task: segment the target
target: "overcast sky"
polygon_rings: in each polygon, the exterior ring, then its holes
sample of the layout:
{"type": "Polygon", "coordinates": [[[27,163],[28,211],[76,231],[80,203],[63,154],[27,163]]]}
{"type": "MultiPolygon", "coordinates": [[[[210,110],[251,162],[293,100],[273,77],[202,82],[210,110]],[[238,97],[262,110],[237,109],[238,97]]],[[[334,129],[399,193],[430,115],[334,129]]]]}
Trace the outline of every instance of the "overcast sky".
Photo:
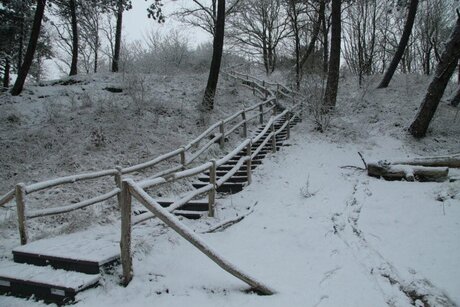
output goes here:
{"type": "MultiPolygon", "coordinates": [[[[176,29],[187,35],[192,46],[192,47],[211,39],[210,35],[206,33],[202,30],[197,28],[192,28],[188,25],[184,25],[173,18],[167,16],[165,24],[159,24],[155,21],[147,17],[146,9],[152,1],[136,0],[133,3],[133,9],[124,13],[124,38],[130,41],[143,39],[143,35],[151,29],[160,29],[160,31],[168,31],[171,29],[176,29]]],[[[169,15],[178,9],[184,6],[196,6],[191,0],[179,0],[175,1],[171,0],[163,0],[164,5],[163,8],[165,15],[169,15]]]]}

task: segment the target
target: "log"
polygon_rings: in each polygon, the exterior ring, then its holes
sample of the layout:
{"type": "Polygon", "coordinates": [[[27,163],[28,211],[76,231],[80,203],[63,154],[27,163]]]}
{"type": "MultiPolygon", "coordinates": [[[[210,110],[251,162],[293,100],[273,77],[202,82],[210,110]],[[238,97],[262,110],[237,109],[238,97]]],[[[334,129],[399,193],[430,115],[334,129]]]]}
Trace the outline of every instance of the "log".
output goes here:
{"type": "Polygon", "coordinates": [[[220,255],[212,248],[208,245],[195,233],[180,222],[177,218],[162,207],[143,190],[130,179],[129,179],[124,182],[129,185],[129,188],[132,195],[160,220],[170,227],[185,239],[197,248],[208,257],[223,269],[237,278],[243,281],[252,287],[257,292],[264,295],[271,295],[275,293],[275,291],[261,282],[255,279],[242,271],[220,255]]]}
{"type": "Polygon", "coordinates": [[[387,180],[400,180],[404,179],[408,181],[422,181],[420,182],[433,181],[438,182],[447,180],[448,174],[448,167],[431,167],[411,165],[396,164],[392,164],[386,161],[380,161],[376,163],[368,163],[367,165],[368,175],[374,177],[380,178],[382,177],[387,180]]]}
{"type": "Polygon", "coordinates": [[[398,161],[394,161],[390,164],[418,165],[420,166],[435,167],[443,167],[456,168],[460,168],[460,154],[454,154],[446,156],[428,157],[422,157],[404,160],[398,161]]]}

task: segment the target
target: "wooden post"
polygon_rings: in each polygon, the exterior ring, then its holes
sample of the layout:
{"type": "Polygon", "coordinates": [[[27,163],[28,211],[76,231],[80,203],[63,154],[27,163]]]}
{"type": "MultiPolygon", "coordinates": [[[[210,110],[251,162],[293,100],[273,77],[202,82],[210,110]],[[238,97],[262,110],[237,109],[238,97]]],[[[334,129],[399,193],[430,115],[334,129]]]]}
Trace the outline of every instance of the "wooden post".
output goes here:
{"type": "Polygon", "coordinates": [[[224,121],[221,121],[219,128],[221,134],[220,143],[220,148],[223,149],[225,144],[225,132],[224,121]]]}
{"type": "Polygon", "coordinates": [[[114,176],[115,183],[116,185],[120,190],[120,192],[117,193],[117,198],[118,206],[119,210],[121,208],[122,200],[122,192],[121,194],[122,184],[122,168],[119,166],[116,167],[117,172],[114,176]]]}
{"type": "Polygon", "coordinates": [[[259,113],[260,111],[259,120],[260,124],[262,125],[264,121],[263,114],[263,105],[261,105],[263,104],[259,105],[259,113]]]}
{"type": "Polygon", "coordinates": [[[271,126],[272,134],[272,152],[275,153],[276,153],[277,149],[276,151],[276,143],[275,126],[273,122],[271,126]]]}
{"type": "Polygon", "coordinates": [[[253,95],[255,95],[255,85],[253,82],[252,87],[253,91],[253,95]]]}
{"type": "Polygon", "coordinates": [[[291,118],[289,115],[288,119],[287,132],[286,136],[286,140],[288,140],[290,137],[290,128],[291,122],[291,118]]]}
{"type": "Polygon", "coordinates": [[[247,138],[248,133],[247,128],[246,113],[244,109],[242,113],[242,118],[244,122],[243,125],[243,137],[246,138],[247,138]]]}
{"type": "Polygon", "coordinates": [[[265,81],[263,79],[262,84],[262,86],[265,87],[265,81]]]}
{"type": "Polygon", "coordinates": [[[246,154],[249,158],[246,162],[247,172],[247,177],[248,185],[251,184],[252,180],[252,169],[251,171],[252,165],[252,159],[249,157],[251,157],[252,153],[252,139],[247,146],[246,150],[246,154]]]}
{"type": "Polygon", "coordinates": [[[183,147],[179,148],[181,149],[180,156],[180,162],[182,166],[183,171],[184,170],[186,165],[185,150],[185,148],[183,147]]]}
{"type": "Polygon", "coordinates": [[[208,196],[208,216],[210,217],[214,217],[215,213],[214,207],[215,205],[215,201],[217,185],[216,170],[216,160],[212,159],[214,160],[211,160],[212,165],[209,170],[210,174],[210,182],[213,186],[213,189],[210,190],[208,196]]]}
{"type": "Polygon", "coordinates": [[[133,275],[131,247],[131,195],[129,189],[129,185],[127,181],[122,181],[122,193],[121,216],[121,233],[120,244],[121,254],[122,272],[123,270],[122,285],[127,286],[132,279],[133,275]]]}
{"type": "Polygon", "coordinates": [[[16,185],[15,193],[17,210],[18,220],[18,226],[20,237],[21,246],[27,244],[26,218],[25,215],[25,184],[21,183],[20,183],[16,185]]]}

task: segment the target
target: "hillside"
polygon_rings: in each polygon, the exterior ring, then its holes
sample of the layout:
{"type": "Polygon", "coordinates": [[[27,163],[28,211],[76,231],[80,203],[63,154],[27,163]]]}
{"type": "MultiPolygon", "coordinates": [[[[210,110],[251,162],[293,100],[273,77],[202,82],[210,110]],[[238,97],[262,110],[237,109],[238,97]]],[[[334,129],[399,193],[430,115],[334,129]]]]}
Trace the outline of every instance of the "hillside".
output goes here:
{"type": "MultiPolygon", "coordinates": [[[[388,90],[376,90],[377,76],[359,89],[354,78],[346,76],[341,80],[337,110],[322,122],[329,124],[323,133],[318,131],[314,116],[307,113],[303,122],[294,128],[288,145],[275,155],[269,155],[254,173],[253,183],[242,192],[217,199],[217,217],[182,221],[231,261],[277,290],[275,296],[261,296],[245,292],[247,286],[220,269],[175,233],[155,218],[133,228],[134,279],[127,288],[119,287],[117,274],[104,276],[103,285],[77,295],[77,306],[242,306],[460,306],[459,258],[460,254],[460,181],[433,183],[390,182],[369,177],[363,171],[343,166],[363,166],[358,151],[368,161],[459,153],[460,147],[458,110],[442,102],[426,139],[414,140],[405,130],[415,114],[429,80],[415,75],[396,76],[388,90]],[[214,225],[240,215],[247,215],[242,221],[220,232],[204,233],[214,225]]],[[[205,75],[187,75],[178,77],[137,76],[145,81],[145,96],[141,105],[127,92],[126,80],[100,75],[94,80],[83,78],[79,84],[32,87],[21,97],[0,96],[1,120],[1,192],[6,192],[20,181],[31,182],[74,173],[142,162],[186,143],[212,123],[259,100],[234,81],[224,80],[220,85],[215,112],[211,116],[200,113],[198,107],[205,75]],[[109,86],[123,88],[123,94],[114,94],[102,89],[109,86]]],[[[108,208],[98,207],[66,218],[46,219],[45,224],[32,223],[36,238],[83,230],[82,235],[99,233],[112,234],[119,232],[116,211],[111,203],[108,208]]],[[[13,206],[3,210],[1,223],[2,243],[0,255],[8,260],[10,249],[18,244],[13,206]]],[[[0,296],[0,306],[39,306],[43,303],[0,296]]],[[[54,200],[59,200],[70,191],[58,190],[54,200]]],[[[214,147],[211,154],[218,156],[223,153],[214,147]]],[[[134,96],[143,91],[136,87],[134,96]]],[[[313,85],[305,93],[312,94],[313,85]]],[[[456,169],[452,176],[460,175],[456,169]]]]}

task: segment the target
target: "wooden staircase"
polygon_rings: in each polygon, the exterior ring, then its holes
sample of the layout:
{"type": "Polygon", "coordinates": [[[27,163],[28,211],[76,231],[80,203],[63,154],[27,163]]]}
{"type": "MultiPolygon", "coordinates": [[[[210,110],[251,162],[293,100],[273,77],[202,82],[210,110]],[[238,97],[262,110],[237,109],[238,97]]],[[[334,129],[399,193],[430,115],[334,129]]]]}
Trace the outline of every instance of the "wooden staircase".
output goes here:
{"type": "MultiPolygon", "coordinates": [[[[82,239],[83,233],[74,234],[36,241],[13,249],[13,261],[0,263],[0,293],[22,297],[28,297],[33,296],[48,303],[65,304],[73,302],[77,293],[89,288],[97,286],[102,274],[110,272],[112,267],[118,264],[120,260],[119,233],[111,233],[112,240],[91,237],[93,233],[82,239]]],[[[248,183],[247,165],[243,165],[232,177],[218,188],[217,192],[224,194],[240,192],[248,183]]],[[[208,214],[208,200],[193,200],[173,213],[192,219],[197,219],[208,214]]],[[[251,168],[255,169],[262,164],[265,157],[273,151],[273,141],[269,140],[251,162],[251,168]]],[[[220,166],[216,170],[217,179],[221,178],[231,169],[235,166],[240,158],[246,155],[246,150],[243,150],[225,164],[220,166]]],[[[210,183],[209,171],[199,176],[193,186],[198,189],[210,183]]],[[[288,136],[287,128],[276,136],[275,143],[278,151],[288,136]]],[[[252,146],[253,151],[257,149],[271,133],[267,132],[256,142],[252,146]]],[[[286,115],[274,123],[274,128],[279,129],[287,120],[286,115]]],[[[168,200],[159,200],[158,203],[165,207],[169,206],[174,201],[168,200]]],[[[291,128],[301,120],[296,117],[289,122],[291,128]]],[[[253,133],[257,135],[263,131],[264,127],[260,127],[253,133]]]]}

